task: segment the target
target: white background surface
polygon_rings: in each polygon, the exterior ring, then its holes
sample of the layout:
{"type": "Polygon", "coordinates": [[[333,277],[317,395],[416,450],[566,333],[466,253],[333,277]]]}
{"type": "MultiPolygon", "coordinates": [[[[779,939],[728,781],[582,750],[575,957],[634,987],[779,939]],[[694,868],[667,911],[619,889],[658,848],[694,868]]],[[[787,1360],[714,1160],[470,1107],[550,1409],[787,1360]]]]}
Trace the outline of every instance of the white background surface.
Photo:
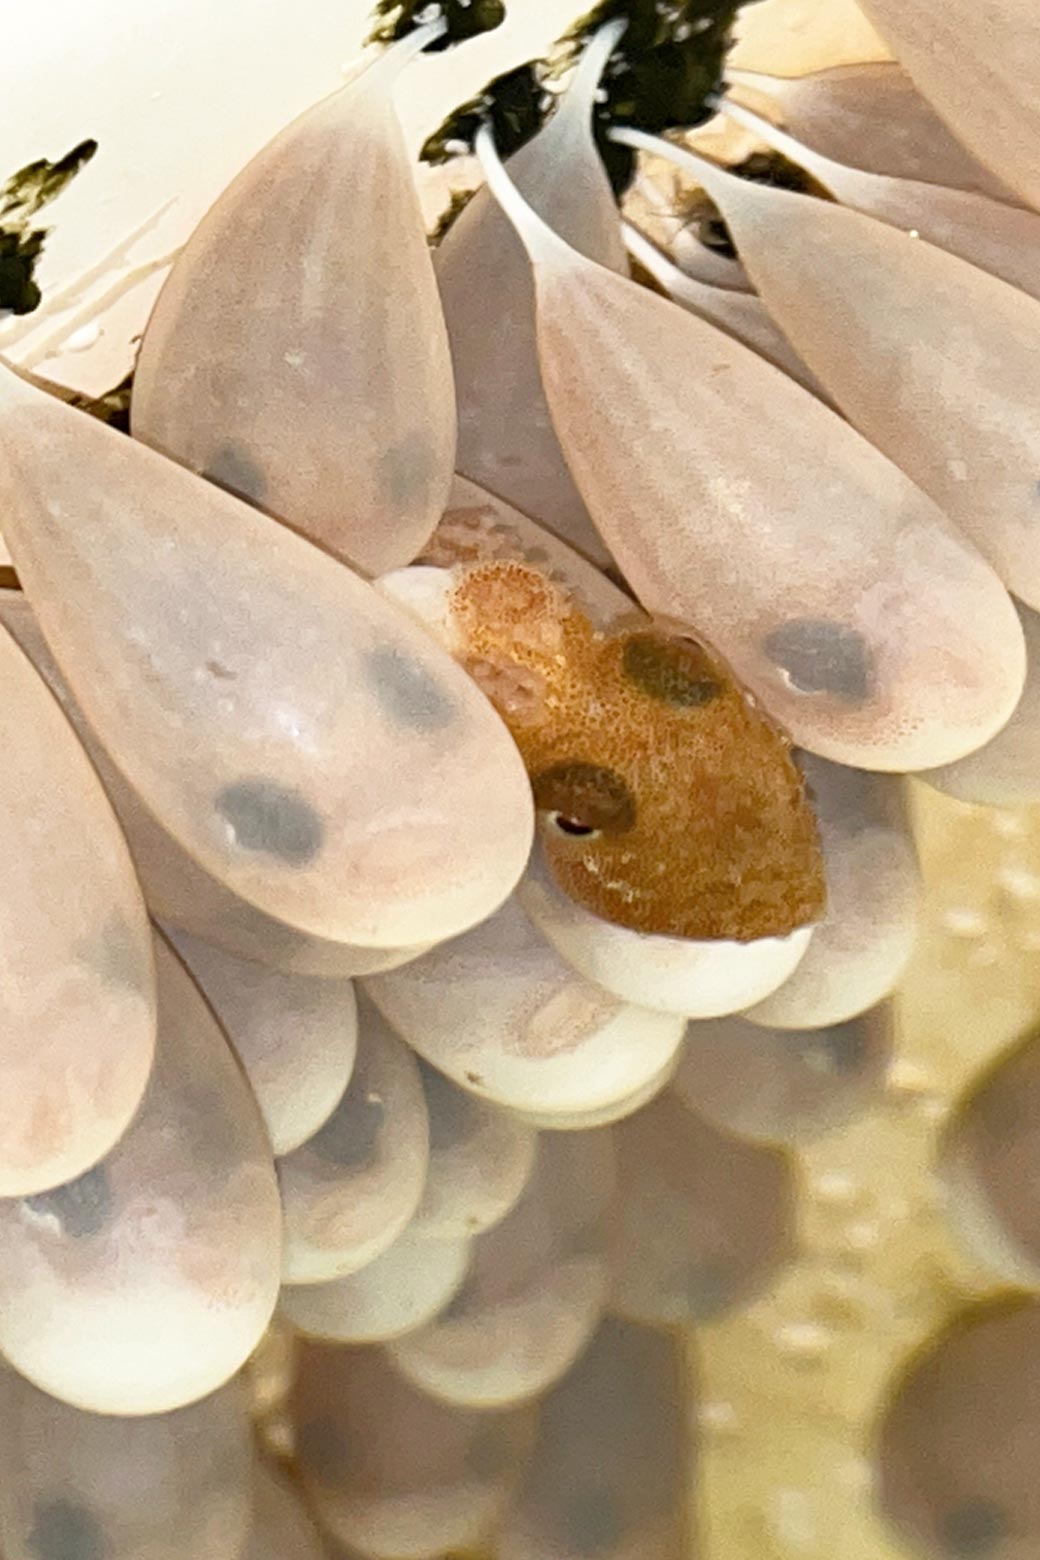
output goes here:
{"type": "MultiPolygon", "coordinates": [[[[296,114],[340,84],[345,68],[356,63],[370,22],[369,0],[25,0],[0,0],[17,8],[17,24],[6,29],[0,65],[0,181],[36,157],[56,159],[88,135],[99,140],[99,153],[40,220],[53,229],[37,272],[45,307],[30,317],[0,321],[0,353],[74,387],[99,393],[119,381],[131,362],[133,334],[141,328],[162,278],[158,273],[131,286],[137,266],[171,252],[248,158],[296,114]]],[[[493,34],[409,67],[398,99],[409,140],[416,147],[450,110],[499,72],[544,51],[590,0],[509,0],[507,23],[493,34]]],[[[738,59],[750,67],[791,74],[841,60],[877,57],[885,52],[851,0],[766,0],[747,8],[738,59]]]]}

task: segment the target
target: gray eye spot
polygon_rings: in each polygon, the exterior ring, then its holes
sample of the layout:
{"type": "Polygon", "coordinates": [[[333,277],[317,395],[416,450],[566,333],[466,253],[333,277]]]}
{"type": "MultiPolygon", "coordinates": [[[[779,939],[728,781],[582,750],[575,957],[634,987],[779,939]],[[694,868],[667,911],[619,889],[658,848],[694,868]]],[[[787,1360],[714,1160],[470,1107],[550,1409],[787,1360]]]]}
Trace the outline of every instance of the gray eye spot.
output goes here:
{"type": "Polygon", "coordinates": [[[854,1020],[812,1033],[805,1038],[803,1056],[807,1066],[816,1072],[848,1074],[855,1071],[863,1065],[867,1050],[867,1040],[863,1026],[858,1020],[854,1020]]]}
{"type": "Polygon", "coordinates": [[[326,1123],[310,1141],[308,1147],[322,1160],[339,1167],[359,1169],[372,1163],[376,1156],[387,1110],[382,1099],[360,1088],[350,1088],[340,1105],[326,1123]]]}
{"type": "Polygon", "coordinates": [[[843,624],[827,620],[806,618],[793,620],[773,630],[764,640],[763,647],[768,657],[786,674],[795,688],[804,693],[828,693],[851,703],[859,703],[869,697],[873,689],[873,668],[870,650],[859,632],[843,624]]]}
{"type": "Polygon", "coordinates": [[[55,1500],[47,1502],[37,1502],[34,1511],[34,1522],[28,1538],[29,1553],[37,1560],[104,1560],[106,1547],[101,1526],[89,1510],[77,1502],[69,1500],[55,1500]]]}
{"type": "Polygon", "coordinates": [[[616,1502],[609,1492],[599,1489],[577,1493],[569,1504],[566,1515],[566,1545],[578,1555],[593,1556],[614,1550],[624,1537],[624,1525],[616,1502]]]}
{"type": "Polygon", "coordinates": [[[646,633],[632,636],[623,647],[622,664],[625,675],[648,695],[677,708],[694,709],[712,703],[724,691],[712,662],[701,647],[690,641],[646,633]]]}
{"type": "Polygon", "coordinates": [[[463,1144],[472,1138],[477,1128],[477,1115],[472,1101],[460,1090],[434,1068],[420,1058],[419,1062],[429,1119],[431,1150],[441,1152],[463,1144]]]}
{"type": "Polygon", "coordinates": [[[245,447],[234,442],[227,442],[221,446],[202,473],[204,477],[223,488],[251,502],[262,501],[267,485],[264,472],[245,447]]]}
{"type": "Polygon", "coordinates": [[[689,1317],[701,1320],[708,1320],[724,1313],[733,1298],[733,1282],[731,1274],[720,1264],[707,1262],[702,1264],[693,1264],[687,1268],[681,1286],[689,1317]]]}
{"type": "Polygon", "coordinates": [[[321,818],[299,792],[264,779],[252,779],[236,782],[223,788],[215,799],[216,808],[231,829],[234,843],[242,850],[270,855],[292,866],[303,866],[314,858],[323,844],[324,828],[321,818]]]}
{"type": "Polygon", "coordinates": [[[119,987],[139,995],[149,994],[152,984],[152,970],[141,940],[135,936],[133,930],[118,912],[111,912],[96,938],[85,940],[77,949],[78,956],[112,986],[119,987]]]}
{"type": "Polygon", "coordinates": [[[295,1440],[295,1450],[300,1461],[313,1476],[334,1483],[343,1476],[348,1464],[348,1451],[346,1439],[340,1427],[333,1422],[325,1419],[313,1419],[307,1421],[297,1429],[295,1440]]]}
{"type": "Polygon", "coordinates": [[[943,1550],[954,1560],[982,1560],[993,1555],[1008,1534],[1008,1524],[1003,1512],[992,1502],[982,1498],[966,1500],[946,1514],[938,1524],[938,1537],[943,1550]]]}
{"type": "Polygon", "coordinates": [[[407,508],[424,498],[432,475],[433,458],[428,441],[423,433],[413,432],[388,448],[379,459],[377,470],[379,484],[393,508],[399,510],[407,508]]]}
{"type": "Polygon", "coordinates": [[[75,1239],[88,1238],[100,1232],[111,1214],[111,1195],[107,1173],[103,1165],[97,1165],[74,1180],[45,1192],[22,1198],[23,1205],[36,1214],[54,1216],[59,1220],[63,1234],[75,1239]]]}
{"type": "Polygon", "coordinates": [[[454,719],[456,712],[454,701],[443,692],[422,666],[408,655],[391,646],[384,646],[368,653],[362,658],[365,670],[380,701],[389,714],[403,726],[422,731],[442,729],[454,719]]]}

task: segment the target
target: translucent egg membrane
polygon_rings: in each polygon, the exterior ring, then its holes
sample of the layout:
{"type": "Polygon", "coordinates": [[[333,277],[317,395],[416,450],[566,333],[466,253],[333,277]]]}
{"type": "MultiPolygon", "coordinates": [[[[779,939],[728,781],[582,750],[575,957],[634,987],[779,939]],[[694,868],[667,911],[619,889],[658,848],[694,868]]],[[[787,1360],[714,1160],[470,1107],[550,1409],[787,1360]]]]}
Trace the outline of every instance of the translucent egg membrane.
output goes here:
{"type": "Polygon", "coordinates": [[[1040,209],[1040,17],[1030,0],[1000,0],[985,9],[969,0],[909,0],[866,0],[864,8],[916,85],[961,143],[1024,199],[1040,209]]]}
{"type": "Polygon", "coordinates": [[[875,217],[958,256],[1036,297],[1040,297],[1040,282],[1036,274],[1040,248],[1040,215],[1017,204],[992,200],[976,192],[947,188],[935,183],[871,173],[819,153],[745,107],[727,102],[722,111],[807,172],[847,208],[875,217]]]}
{"type": "Polygon", "coordinates": [[[140,1110],[114,1150],[83,1176],[49,1192],[0,1203],[0,1237],[5,1255],[0,1280],[0,1351],[38,1387],[78,1407],[111,1414],[156,1414],[193,1402],[225,1382],[251,1353],[267,1325],[276,1299],[281,1259],[281,1218],[270,1146],[253,1095],[209,1007],[167,944],[155,940],[160,1024],[155,1064],[140,1110]]]}
{"type": "Polygon", "coordinates": [[[497,1552],[503,1560],[583,1560],[592,1553],[609,1560],[663,1560],[690,1552],[684,1508],[692,1445],[687,1420],[689,1395],[675,1336],[607,1318],[572,1370],[541,1402],[533,1456],[514,1504],[509,1510],[499,1534],[497,1552]]]}
{"type": "Polygon", "coordinates": [[[301,1344],[290,1404],[296,1453],[307,1492],[325,1529],[355,1553],[377,1560],[435,1560],[448,1551],[471,1548],[487,1537],[511,1495],[530,1444],[532,1421],[527,1411],[477,1412],[441,1404],[407,1384],[381,1350],[334,1347],[309,1342],[301,1344]]]}
{"type": "MultiPolygon", "coordinates": [[[[1040,554],[1036,525],[1040,502],[1035,474],[1040,456],[1034,409],[1039,391],[1040,301],[993,275],[939,245],[951,242],[940,221],[930,230],[926,212],[942,195],[927,185],[885,220],[789,190],[749,182],[686,152],[668,150],[703,181],[726,218],[757,292],[788,340],[857,430],[936,502],[1026,603],[1040,603],[1040,554]]],[[[1007,235],[1005,242],[1028,276],[1035,278],[1040,250],[1040,216],[998,204],[1006,223],[1027,224],[1030,233],[1007,235]]],[[[1007,617],[996,614],[986,619],[992,665],[1010,643],[1007,617]]],[[[973,207],[965,226],[972,235],[994,231],[995,219],[973,207]]],[[[664,145],[635,132],[618,131],[626,143],[664,145]]],[[[987,206],[984,198],[947,192],[947,198],[987,206]]],[[[935,581],[944,577],[937,553],[935,581]]],[[[852,172],[852,182],[875,177],[852,172]]],[[[764,126],[772,142],[779,132],[764,126]]]]}
{"type": "Polygon", "coordinates": [[[827,906],[805,955],[787,981],[763,1001],[746,1010],[754,1022],[796,1029],[838,1024],[870,1009],[893,991],[910,961],[917,929],[919,890],[917,863],[907,815],[904,783],[899,777],[872,775],[805,755],[802,759],[822,837],[827,881],[827,906]]]}
{"type": "Polygon", "coordinates": [[[410,162],[392,104],[392,86],[402,66],[436,34],[427,28],[381,58],[288,127],[249,163],[196,228],[174,265],[145,330],[135,376],[131,424],[135,436],[255,504],[356,566],[375,573],[411,561],[436,525],[451,481],[455,444],[455,401],[447,339],[410,162]]]}
{"type": "Polygon", "coordinates": [[[755,107],[764,99],[790,132],[818,152],[856,168],[902,180],[923,181],[955,189],[974,190],[1005,201],[1013,198],[1010,190],[986,166],[971,155],[916,88],[906,71],[894,61],[874,61],[834,67],[797,77],[781,77],[734,68],[727,72],[730,95],[755,107]]]}
{"type": "Polygon", "coordinates": [[[944,1129],[938,1168],[950,1217],[973,1252],[1005,1281],[1033,1288],[1040,1277],[1040,1217],[1033,1191],[1040,1168],[1040,1040],[1032,1033],[998,1060],[964,1095],[944,1129]]]}
{"type": "Polygon", "coordinates": [[[142,897],[119,826],[88,759],[56,701],[13,639],[0,627],[0,735],[4,756],[0,771],[0,808],[4,821],[4,875],[0,925],[3,971],[3,1026],[0,1041],[0,1197],[43,1192],[87,1170],[116,1144],[138,1107],[150,1076],[155,1042],[156,1000],[150,936],[142,897]]]}
{"type": "Polygon", "coordinates": [[[434,1067],[420,1061],[420,1072],[429,1122],[429,1161],[422,1200],[412,1222],[412,1232],[438,1240],[455,1240],[483,1232],[501,1220],[515,1204],[528,1181],[535,1162],[537,1138],[531,1127],[459,1088],[434,1067]]]}
{"type": "Polygon", "coordinates": [[[544,1134],[533,1175],[514,1209],[493,1229],[474,1240],[468,1273],[450,1305],[434,1320],[393,1343],[389,1350],[398,1368],[416,1386],[445,1402],[476,1408],[501,1407],[535,1397],[567,1369],[597,1326],[608,1288],[607,1222],[613,1182],[611,1143],[607,1131],[544,1134]]]}
{"type": "Polygon", "coordinates": [[[351,571],[226,492],[5,372],[0,383],[4,532],[42,632],[88,723],[150,811],[217,880],[266,914],[318,937],[382,948],[412,945],[471,926],[498,905],[514,884],[527,857],[533,827],[530,791],[520,760],[498,718],[460,667],[351,571]]]}
{"type": "MultiPolygon", "coordinates": [[[[525,240],[534,267],[542,379],[556,432],[597,526],[645,607],[696,624],[803,748],[861,768],[906,770],[948,761],[980,746],[1006,722],[1022,689],[1025,667],[1021,629],[995,574],[903,473],[808,392],[736,341],[668,301],[584,258],[539,221],[496,161],[489,131],[479,139],[491,186],[525,240]]],[[[786,193],[718,174],[731,184],[771,199],[786,193]]],[[[819,364],[777,314],[793,345],[825,382],[819,364]]],[[[827,259],[824,286],[844,285],[845,270],[827,259]]],[[[616,131],[616,139],[642,145],[638,132],[616,131]]],[[[791,196],[816,211],[837,209],[791,196]]]]}
{"type": "Polygon", "coordinates": [[[406,1045],[366,1001],[361,1004],[356,1063],[343,1096],[320,1130],[298,1149],[277,1161],[285,1225],[283,1277],[288,1284],[322,1283],[363,1267],[385,1251],[410,1221],[423,1195],[429,1154],[429,1127],[423,1090],[416,1061],[406,1045]]]}
{"type": "Polygon", "coordinates": [[[846,1122],[881,1099],[892,1050],[892,1015],[883,1007],[843,1022],[810,1029],[776,1028],[738,1016],[690,1024],[674,1081],[674,1093],[693,1111],[722,1130],[753,1141],[782,1144],[803,1143],[846,1122]]]}
{"type": "Polygon", "coordinates": [[[1034,1300],[1011,1298],[966,1314],[913,1358],[900,1379],[892,1385],[879,1427],[877,1446],[880,1504],[897,1538],[914,1553],[945,1557],[1006,1556],[1011,1560],[1027,1560],[1040,1542],[1040,1491],[1036,1477],[1035,1430],[1040,1414],[1040,1309],[1034,1300]]]}
{"type": "Polygon", "coordinates": [[[991,807],[1013,807],[1033,805],[1040,801],[1040,615],[1019,603],[1018,608],[1027,650],[1027,675],[1023,694],[1010,719],[1001,732],[974,753],[945,767],[924,771],[919,778],[960,801],[991,807]]]}
{"type": "Polygon", "coordinates": [[[382,1254],[359,1269],[329,1282],[282,1287],[280,1313],[302,1334],[315,1339],[354,1344],[385,1342],[405,1336],[430,1323],[456,1296],[466,1276],[472,1256],[471,1242],[465,1238],[431,1241],[409,1226],[382,1254]]]}
{"type": "Polygon", "coordinates": [[[357,1009],[352,981],[288,975],[233,956],[216,947],[171,929],[167,935],[215,1012],[246,1071],[276,1155],[285,1155],[305,1142],[328,1120],[342,1097],[354,1068],[357,1040],[357,1009]]]}
{"type": "Polygon", "coordinates": [[[97,770],[125,836],[148,909],[154,916],[233,954],[288,973],[342,978],[395,965],[422,950],[364,947],[313,936],[265,914],[218,882],[160,825],[106,753],[86,721],[45,642],[26,597],[18,591],[4,590],[0,592],[0,620],[48,683],[74,727],[97,770]]]}
{"type": "MultiPolygon", "coordinates": [[[[541,385],[535,331],[535,301],[529,265],[521,243],[486,188],[474,195],[436,249],[435,268],[449,330],[459,401],[458,470],[505,498],[521,505],[600,562],[610,556],[592,523],[557,442],[541,385]]],[[[628,270],[616,205],[592,135],[591,116],[599,77],[618,38],[619,25],[609,24],[587,48],[569,88],[547,125],[509,160],[510,173],[537,211],[579,251],[621,273],[628,270]]]]}
{"type": "Polygon", "coordinates": [[[254,1483],[252,1528],[243,1553],[243,1560],[322,1560],[325,1553],[319,1533],[297,1489],[268,1468],[259,1468],[254,1483]]]}
{"type": "Polygon", "coordinates": [[[540,935],[514,899],[471,932],[394,971],[366,979],[365,991],[410,1045],[459,1086],[497,1104],[549,1118],[610,1107],[658,1075],[679,1049],[684,1027],[682,1018],[625,1003],[575,973],[540,935]]]}
{"type": "Polygon", "coordinates": [[[241,1554],[252,1520],[253,1453],[248,1398],[244,1385],[237,1380],[190,1407],[137,1420],[83,1412],[43,1393],[10,1371],[0,1376],[0,1401],[3,1407],[0,1435],[0,1534],[5,1560],[168,1560],[228,1560],[241,1554]]]}
{"type": "Polygon", "coordinates": [[[660,1325],[683,1325],[714,1320],[760,1293],[794,1252],[794,1172],[789,1156],[774,1148],[748,1143],[696,1117],[672,1094],[667,1092],[642,1112],[611,1129],[617,1164],[618,1190],[613,1229],[613,1308],[631,1320],[660,1325]]]}

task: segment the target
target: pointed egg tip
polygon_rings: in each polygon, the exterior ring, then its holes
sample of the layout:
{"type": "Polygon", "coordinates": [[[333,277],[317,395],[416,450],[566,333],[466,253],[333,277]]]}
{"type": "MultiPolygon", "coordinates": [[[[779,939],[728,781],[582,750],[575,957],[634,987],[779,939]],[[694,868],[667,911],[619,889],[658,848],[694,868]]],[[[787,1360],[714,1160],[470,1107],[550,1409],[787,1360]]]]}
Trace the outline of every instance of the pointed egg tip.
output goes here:
{"type": "Polygon", "coordinates": [[[639,228],[627,221],[622,221],[622,234],[627,252],[650,276],[668,291],[683,277],[683,273],[639,228]]]}
{"type": "Polygon", "coordinates": [[[566,107],[573,103],[584,107],[584,112],[591,112],[595,92],[613,54],[627,29],[628,21],[626,17],[619,17],[607,22],[596,31],[582,53],[561,107],[566,107]]]}
{"type": "Polygon", "coordinates": [[[693,174],[704,189],[715,199],[716,193],[746,186],[747,182],[729,170],[703,156],[664,138],[625,126],[615,126],[608,133],[609,139],[619,144],[657,156],[693,174]]]}
{"type": "Polygon", "coordinates": [[[718,112],[733,123],[752,132],[766,145],[809,173],[824,174],[829,169],[837,169],[841,166],[832,159],[811,149],[779,126],[743,105],[727,97],[718,101],[718,112]]]}
{"type": "Polygon", "coordinates": [[[407,66],[433,44],[440,40],[448,32],[448,20],[442,16],[423,25],[394,42],[377,55],[366,68],[363,64],[360,75],[354,75],[346,84],[347,88],[362,82],[367,91],[374,86],[391,92],[407,66]]]}
{"type": "Polygon", "coordinates": [[[499,156],[491,125],[485,122],[478,131],[474,141],[474,149],[486,178],[488,188],[524,245],[533,264],[566,263],[574,257],[574,251],[531,207],[509,175],[499,156]]]}

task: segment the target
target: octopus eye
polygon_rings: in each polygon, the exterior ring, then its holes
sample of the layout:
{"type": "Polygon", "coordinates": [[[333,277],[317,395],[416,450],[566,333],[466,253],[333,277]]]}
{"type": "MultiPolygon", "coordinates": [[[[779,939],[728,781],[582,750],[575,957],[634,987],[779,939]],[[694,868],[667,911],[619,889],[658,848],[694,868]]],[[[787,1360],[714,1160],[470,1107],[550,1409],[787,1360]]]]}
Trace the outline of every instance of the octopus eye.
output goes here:
{"type": "Polygon", "coordinates": [[[646,694],[679,708],[699,708],[711,702],[724,692],[715,663],[695,641],[687,639],[671,639],[646,633],[634,635],[625,643],[621,656],[624,674],[646,694]]]}
{"type": "Polygon", "coordinates": [[[600,830],[590,825],[584,824],[557,811],[552,811],[549,815],[550,822],[561,833],[569,837],[589,839],[599,836],[600,830]]]}
{"type": "Polygon", "coordinates": [[[593,833],[605,832],[614,833],[624,832],[634,827],[636,815],[635,803],[627,785],[620,775],[608,768],[581,762],[558,763],[531,777],[536,808],[550,814],[554,826],[562,833],[574,837],[588,838],[593,833]]]}

